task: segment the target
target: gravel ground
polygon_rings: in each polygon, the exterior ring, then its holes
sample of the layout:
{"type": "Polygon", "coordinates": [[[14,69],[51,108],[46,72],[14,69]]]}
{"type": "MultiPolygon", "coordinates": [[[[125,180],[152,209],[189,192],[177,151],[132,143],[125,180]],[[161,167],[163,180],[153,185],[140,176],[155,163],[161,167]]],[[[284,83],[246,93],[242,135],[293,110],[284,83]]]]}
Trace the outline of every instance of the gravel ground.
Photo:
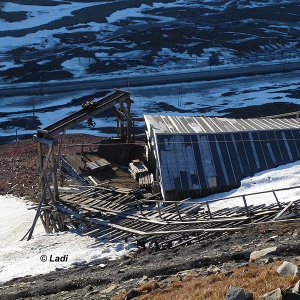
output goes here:
{"type": "Polygon", "coordinates": [[[80,266],[65,270],[59,270],[48,274],[18,279],[0,285],[0,299],[18,299],[22,298],[29,299],[78,299],[82,298],[95,299],[109,299],[117,294],[151,280],[164,281],[178,273],[187,274],[191,272],[201,275],[207,275],[207,268],[211,265],[215,265],[225,272],[237,267],[247,265],[252,251],[278,245],[278,250],[274,255],[274,259],[291,259],[300,255],[300,232],[298,224],[289,224],[267,225],[252,228],[252,230],[220,235],[200,244],[196,244],[172,250],[167,250],[151,253],[144,251],[127,255],[122,260],[110,261],[99,261],[87,266],[80,266]]]}
{"type": "MultiPolygon", "coordinates": [[[[18,142],[0,145],[0,169],[3,175],[4,176],[0,176],[0,194],[12,194],[21,197],[26,197],[30,200],[35,201],[39,196],[39,189],[37,184],[38,180],[38,147],[36,142],[31,139],[18,142]]],[[[78,134],[70,135],[66,135],[65,144],[88,143],[99,141],[100,138],[94,136],[78,134]]],[[[64,148],[63,153],[69,153],[77,151],[80,151],[80,147],[76,148],[72,147],[73,148],[64,148]]]]}

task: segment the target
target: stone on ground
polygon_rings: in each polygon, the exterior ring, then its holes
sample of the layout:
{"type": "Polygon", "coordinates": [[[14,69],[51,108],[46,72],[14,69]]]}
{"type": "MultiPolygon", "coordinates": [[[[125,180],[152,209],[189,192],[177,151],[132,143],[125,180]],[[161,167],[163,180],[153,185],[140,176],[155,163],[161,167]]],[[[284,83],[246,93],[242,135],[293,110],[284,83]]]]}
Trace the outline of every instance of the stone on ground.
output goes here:
{"type": "Polygon", "coordinates": [[[105,289],[100,292],[104,294],[109,294],[110,293],[114,290],[116,289],[117,285],[115,284],[113,284],[111,285],[105,289]]]}
{"type": "Polygon", "coordinates": [[[298,266],[292,263],[285,261],[284,261],[282,265],[277,269],[277,273],[282,276],[295,276],[299,273],[298,268],[298,266]]]}
{"type": "Polygon", "coordinates": [[[250,254],[250,262],[253,262],[258,259],[267,255],[271,254],[275,254],[277,250],[277,247],[268,247],[270,248],[266,248],[261,250],[255,251],[250,254]]]}
{"type": "Polygon", "coordinates": [[[300,279],[295,285],[292,290],[292,293],[296,294],[300,294],[300,279]]]}
{"type": "Polygon", "coordinates": [[[280,288],[277,288],[277,289],[264,295],[260,297],[260,300],[282,300],[282,293],[280,288]]]}
{"type": "Polygon", "coordinates": [[[244,289],[232,286],[231,285],[227,291],[225,298],[225,300],[252,300],[253,298],[253,294],[244,290],[244,289]]]}
{"type": "Polygon", "coordinates": [[[212,265],[208,267],[207,270],[207,271],[209,275],[212,274],[220,273],[221,271],[221,269],[216,266],[212,265]]]}
{"type": "Polygon", "coordinates": [[[140,296],[141,294],[141,292],[135,289],[131,289],[124,298],[124,300],[130,300],[140,296]]]}

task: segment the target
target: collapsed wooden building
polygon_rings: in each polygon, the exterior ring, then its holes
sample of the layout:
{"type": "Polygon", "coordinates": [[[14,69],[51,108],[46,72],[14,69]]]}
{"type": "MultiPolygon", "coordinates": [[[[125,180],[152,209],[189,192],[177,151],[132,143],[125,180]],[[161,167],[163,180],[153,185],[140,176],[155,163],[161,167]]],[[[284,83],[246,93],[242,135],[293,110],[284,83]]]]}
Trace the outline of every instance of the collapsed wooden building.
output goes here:
{"type": "Polygon", "coordinates": [[[150,167],[160,185],[162,195],[164,200],[180,200],[190,197],[198,197],[222,191],[227,191],[239,186],[242,179],[255,173],[295,161],[300,159],[300,119],[261,118],[253,119],[234,119],[211,117],[185,117],[173,116],[145,115],[147,143],[147,156],[150,167]]]}
{"type": "Polygon", "coordinates": [[[81,109],[36,132],[35,139],[38,143],[39,165],[41,194],[33,224],[24,237],[31,239],[37,220],[41,219],[47,233],[67,230],[71,228],[82,234],[87,234],[99,240],[120,241],[135,241],[140,245],[157,250],[167,247],[172,248],[213,238],[222,233],[240,230],[247,230],[249,225],[286,220],[300,220],[300,199],[292,200],[288,203],[281,201],[279,192],[292,189],[300,189],[300,186],[286,188],[205,201],[191,200],[186,197],[195,197],[223,190],[227,190],[239,185],[241,179],[259,171],[299,159],[300,124],[298,111],[296,119],[267,119],[237,120],[221,118],[145,116],[147,141],[135,141],[134,122],[130,112],[132,101],[130,93],[122,90],[116,90],[102,98],[84,103],[81,109]],[[117,138],[100,139],[93,143],[65,144],[66,130],[83,121],[87,121],[89,126],[94,124],[92,118],[99,113],[111,108],[115,111],[117,124],[116,128],[117,138]],[[269,204],[250,205],[248,198],[258,194],[272,195],[273,203],[269,204]],[[235,206],[221,209],[214,203],[230,200],[235,206]],[[240,201],[242,205],[235,205],[240,201]]]}

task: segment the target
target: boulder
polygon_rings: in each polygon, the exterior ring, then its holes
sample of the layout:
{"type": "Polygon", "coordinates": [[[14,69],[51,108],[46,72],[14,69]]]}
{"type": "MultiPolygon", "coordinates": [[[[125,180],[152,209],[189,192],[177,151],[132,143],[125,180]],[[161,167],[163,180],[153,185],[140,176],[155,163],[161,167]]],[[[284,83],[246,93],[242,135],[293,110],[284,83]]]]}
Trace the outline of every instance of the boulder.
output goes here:
{"type": "Polygon", "coordinates": [[[250,262],[253,262],[258,259],[267,255],[271,254],[275,254],[277,251],[277,247],[268,247],[270,248],[266,248],[261,250],[255,251],[250,254],[250,262]]]}
{"type": "Polygon", "coordinates": [[[117,285],[113,284],[111,285],[105,289],[100,292],[103,294],[108,294],[112,292],[112,291],[116,289],[117,285]]]}
{"type": "Polygon", "coordinates": [[[94,289],[96,290],[93,290],[89,292],[85,295],[86,297],[97,294],[100,292],[98,289],[94,289]]]}
{"type": "Polygon", "coordinates": [[[220,273],[221,271],[221,269],[216,266],[212,265],[208,267],[207,270],[208,274],[213,274],[220,273]]]}
{"type": "Polygon", "coordinates": [[[280,300],[284,299],[282,297],[282,293],[280,288],[277,288],[277,289],[264,295],[259,298],[261,300],[280,300]]]}
{"type": "Polygon", "coordinates": [[[168,285],[175,282],[181,281],[181,277],[177,276],[172,276],[174,277],[170,277],[165,279],[160,282],[163,284],[164,284],[168,285]]]}
{"type": "Polygon", "coordinates": [[[227,291],[225,298],[225,300],[252,300],[253,298],[253,294],[244,290],[244,289],[232,286],[231,285],[227,291]]]}
{"type": "Polygon", "coordinates": [[[267,257],[262,260],[264,264],[269,264],[275,261],[274,260],[272,257],[267,257]]]}
{"type": "Polygon", "coordinates": [[[296,294],[300,294],[300,279],[295,285],[292,290],[292,293],[296,294]]]}
{"type": "Polygon", "coordinates": [[[131,289],[123,299],[124,300],[130,300],[140,296],[142,293],[142,292],[135,289],[131,289]]]}
{"type": "Polygon", "coordinates": [[[299,272],[298,270],[298,266],[292,263],[285,261],[284,261],[282,265],[277,269],[277,273],[282,276],[297,276],[299,272]]]}

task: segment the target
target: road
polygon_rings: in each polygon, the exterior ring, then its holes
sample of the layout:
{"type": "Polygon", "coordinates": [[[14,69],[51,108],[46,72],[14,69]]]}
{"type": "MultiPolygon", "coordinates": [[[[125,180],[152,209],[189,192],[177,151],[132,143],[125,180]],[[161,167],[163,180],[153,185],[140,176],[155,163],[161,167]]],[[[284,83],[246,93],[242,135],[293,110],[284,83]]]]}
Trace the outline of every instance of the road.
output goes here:
{"type": "Polygon", "coordinates": [[[224,69],[214,69],[202,71],[195,71],[167,74],[153,74],[145,76],[136,76],[105,79],[85,80],[69,80],[58,82],[41,83],[33,83],[27,86],[21,85],[13,85],[9,87],[0,87],[0,97],[16,96],[21,95],[35,95],[58,92],[59,91],[81,91],[95,88],[100,89],[109,89],[127,87],[129,82],[131,87],[132,87],[167,84],[185,82],[200,81],[231,78],[235,77],[267,74],[300,70],[300,62],[283,62],[279,63],[274,63],[257,65],[252,65],[233,67],[224,67],[224,69]]]}

